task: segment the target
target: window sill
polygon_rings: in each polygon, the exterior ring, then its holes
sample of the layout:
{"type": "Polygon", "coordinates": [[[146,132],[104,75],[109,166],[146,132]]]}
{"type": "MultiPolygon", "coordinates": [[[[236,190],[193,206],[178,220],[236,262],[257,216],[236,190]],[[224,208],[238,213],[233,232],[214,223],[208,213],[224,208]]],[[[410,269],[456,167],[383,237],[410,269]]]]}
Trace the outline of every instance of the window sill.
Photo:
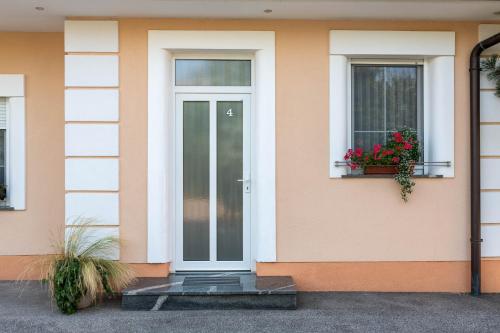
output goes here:
{"type": "MultiPolygon", "coordinates": [[[[369,175],[361,174],[351,174],[349,175],[342,175],[341,179],[342,178],[349,179],[358,179],[363,178],[361,179],[368,178],[388,178],[393,179],[395,175],[389,174],[378,174],[380,175],[372,174],[367,174],[369,175]]],[[[428,179],[435,178],[444,178],[443,175],[415,175],[411,177],[414,178],[430,178],[428,179]]]]}

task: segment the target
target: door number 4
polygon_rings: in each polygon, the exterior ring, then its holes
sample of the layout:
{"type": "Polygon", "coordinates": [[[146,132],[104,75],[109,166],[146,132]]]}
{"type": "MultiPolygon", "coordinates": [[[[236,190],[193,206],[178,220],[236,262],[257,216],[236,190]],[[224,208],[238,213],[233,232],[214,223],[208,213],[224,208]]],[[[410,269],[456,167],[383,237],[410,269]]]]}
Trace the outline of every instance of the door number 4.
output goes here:
{"type": "Polygon", "coordinates": [[[226,112],[226,116],[227,114],[230,118],[231,117],[233,116],[233,112],[232,109],[230,109],[226,112]]]}

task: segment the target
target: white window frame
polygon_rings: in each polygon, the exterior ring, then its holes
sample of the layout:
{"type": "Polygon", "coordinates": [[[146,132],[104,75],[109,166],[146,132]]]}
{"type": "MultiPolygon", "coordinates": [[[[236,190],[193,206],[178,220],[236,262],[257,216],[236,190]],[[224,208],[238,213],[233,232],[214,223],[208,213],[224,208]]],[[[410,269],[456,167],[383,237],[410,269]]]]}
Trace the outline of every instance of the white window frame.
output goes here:
{"type": "MultiPolygon", "coordinates": [[[[425,95],[425,60],[416,58],[414,59],[383,59],[349,58],[348,61],[347,86],[347,136],[347,146],[350,148],[354,148],[352,142],[353,132],[352,134],[353,126],[352,121],[353,117],[352,110],[352,65],[356,65],[360,64],[367,65],[402,65],[423,66],[423,88],[422,94],[425,95]]],[[[428,116],[426,114],[427,108],[425,108],[425,99],[422,108],[423,118],[423,123],[418,125],[423,126],[423,137],[424,157],[424,161],[428,161],[428,153],[425,148],[428,144],[425,127],[425,122],[428,116]]],[[[428,174],[428,167],[423,167],[424,174],[428,174]]],[[[417,120],[420,124],[420,119],[417,120]]],[[[421,99],[424,99],[423,95],[421,99]]]]}
{"type": "Polygon", "coordinates": [[[195,31],[173,30],[150,30],[148,34],[148,263],[160,263],[171,262],[174,256],[173,227],[175,222],[174,179],[174,150],[172,146],[174,140],[173,111],[174,105],[174,95],[172,77],[172,57],[179,53],[199,53],[252,54],[255,59],[254,64],[255,78],[253,82],[255,93],[252,97],[251,105],[253,112],[251,122],[252,139],[251,146],[252,189],[251,196],[251,256],[252,262],[276,262],[276,228],[275,105],[275,33],[271,31],[195,31]]]}
{"type": "Polygon", "coordinates": [[[450,166],[439,165],[435,166],[426,166],[424,172],[429,175],[440,175],[444,177],[454,177],[454,72],[455,38],[454,32],[377,31],[331,30],[330,36],[330,178],[340,178],[348,172],[347,168],[342,165],[336,165],[336,161],[341,161],[351,142],[350,79],[351,63],[358,62],[385,64],[405,63],[419,61],[423,63],[424,133],[424,160],[435,162],[450,162],[450,166]]]}
{"type": "Polygon", "coordinates": [[[7,204],[10,209],[19,210],[26,210],[25,165],[25,104],[24,81],[24,75],[20,74],[0,74],[0,97],[8,99],[6,104],[7,110],[6,151],[6,165],[7,204]]]}

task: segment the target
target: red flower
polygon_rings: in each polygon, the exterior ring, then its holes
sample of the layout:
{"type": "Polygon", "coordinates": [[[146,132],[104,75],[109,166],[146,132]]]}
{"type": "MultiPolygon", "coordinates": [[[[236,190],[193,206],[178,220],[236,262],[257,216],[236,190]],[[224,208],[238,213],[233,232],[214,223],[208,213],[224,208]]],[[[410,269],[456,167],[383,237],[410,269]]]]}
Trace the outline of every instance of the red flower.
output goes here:
{"type": "Polygon", "coordinates": [[[394,153],[394,151],[390,149],[389,150],[385,150],[382,152],[382,156],[384,156],[393,155],[394,153]]]}
{"type": "Polygon", "coordinates": [[[396,132],[392,134],[394,135],[393,136],[395,140],[397,143],[401,143],[403,140],[401,133],[397,132],[396,132]]]}
{"type": "Polygon", "coordinates": [[[393,157],[392,160],[393,163],[398,164],[400,162],[400,158],[398,157],[393,157]]]}
{"type": "Polygon", "coordinates": [[[363,152],[362,148],[356,148],[355,150],[355,154],[357,157],[361,157],[363,153],[363,152]]]}
{"type": "Polygon", "coordinates": [[[356,170],[357,169],[359,165],[355,163],[354,163],[350,164],[351,171],[352,170],[356,170]]]}
{"type": "Polygon", "coordinates": [[[409,143],[408,142],[404,142],[404,146],[403,146],[405,150],[409,150],[413,148],[413,146],[409,143]]]}
{"type": "Polygon", "coordinates": [[[348,149],[347,153],[345,154],[344,159],[345,160],[347,161],[348,160],[353,156],[353,152],[352,149],[348,149]]]}
{"type": "Polygon", "coordinates": [[[375,144],[373,148],[373,155],[375,160],[380,160],[380,157],[377,156],[380,151],[382,147],[382,145],[380,144],[375,144]]]}

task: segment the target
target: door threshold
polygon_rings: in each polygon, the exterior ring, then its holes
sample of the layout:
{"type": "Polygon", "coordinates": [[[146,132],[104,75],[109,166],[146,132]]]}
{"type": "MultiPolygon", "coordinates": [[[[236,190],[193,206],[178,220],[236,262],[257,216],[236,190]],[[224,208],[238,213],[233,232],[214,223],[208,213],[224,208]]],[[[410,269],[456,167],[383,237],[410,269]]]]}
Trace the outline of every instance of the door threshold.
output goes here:
{"type": "Polygon", "coordinates": [[[195,270],[197,271],[189,270],[176,270],[175,272],[171,272],[171,274],[184,275],[196,275],[217,274],[246,274],[255,273],[250,270],[222,270],[224,271],[218,270],[195,270]]]}

